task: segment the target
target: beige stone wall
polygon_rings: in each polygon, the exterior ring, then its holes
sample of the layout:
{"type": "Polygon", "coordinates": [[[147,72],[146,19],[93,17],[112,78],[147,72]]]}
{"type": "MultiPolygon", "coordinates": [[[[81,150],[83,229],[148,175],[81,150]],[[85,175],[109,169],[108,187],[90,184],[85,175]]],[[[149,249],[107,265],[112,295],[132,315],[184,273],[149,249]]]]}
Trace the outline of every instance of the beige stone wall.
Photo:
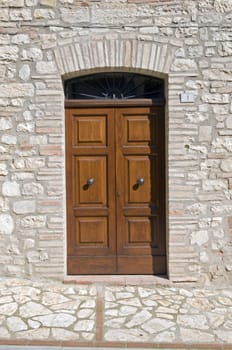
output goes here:
{"type": "Polygon", "coordinates": [[[169,278],[176,282],[189,281],[207,284],[211,282],[230,284],[232,277],[232,125],[232,0],[145,1],[131,0],[78,1],[73,0],[0,0],[0,202],[0,275],[36,278],[62,278],[66,275],[65,249],[66,241],[65,206],[64,101],[62,80],[88,72],[112,70],[135,71],[165,78],[167,89],[166,113],[167,185],[167,214],[168,262],[169,278]],[[184,102],[184,92],[190,93],[191,102],[184,102]]]}

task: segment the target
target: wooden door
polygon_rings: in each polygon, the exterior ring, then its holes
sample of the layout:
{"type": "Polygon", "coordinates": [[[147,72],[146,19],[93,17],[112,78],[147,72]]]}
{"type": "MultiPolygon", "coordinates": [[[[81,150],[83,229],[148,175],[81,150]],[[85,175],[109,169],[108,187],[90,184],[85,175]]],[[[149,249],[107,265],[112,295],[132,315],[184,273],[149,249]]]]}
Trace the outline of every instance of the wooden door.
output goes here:
{"type": "Polygon", "coordinates": [[[165,236],[164,139],[164,118],[163,107],[145,106],[117,106],[110,103],[106,106],[66,108],[66,115],[67,208],[68,246],[68,274],[165,274],[166,259],[165,254],[165,236]]]}

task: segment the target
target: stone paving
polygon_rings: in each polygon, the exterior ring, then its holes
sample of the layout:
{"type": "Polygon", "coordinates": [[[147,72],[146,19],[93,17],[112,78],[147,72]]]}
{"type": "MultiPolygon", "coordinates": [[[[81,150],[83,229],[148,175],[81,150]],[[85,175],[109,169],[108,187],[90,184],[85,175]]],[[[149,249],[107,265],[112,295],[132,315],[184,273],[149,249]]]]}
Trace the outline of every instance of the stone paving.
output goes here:
{"type": "Polygon", "coordinates": [[[190,287],[180,287],[153,285],[142,286],[136,285],[77,284],[64,284],[60,282],[34,281],[11,279],[1,279],[0,284],[0,340],[36,340],[73,341],[87,344],[98,341],[111,344],[112,342],[121,343],[165,343],[176,344],[187,343],[192,344],[196,343],[225,344],[232,343],[232,289],[198,289],[190,287]]]}

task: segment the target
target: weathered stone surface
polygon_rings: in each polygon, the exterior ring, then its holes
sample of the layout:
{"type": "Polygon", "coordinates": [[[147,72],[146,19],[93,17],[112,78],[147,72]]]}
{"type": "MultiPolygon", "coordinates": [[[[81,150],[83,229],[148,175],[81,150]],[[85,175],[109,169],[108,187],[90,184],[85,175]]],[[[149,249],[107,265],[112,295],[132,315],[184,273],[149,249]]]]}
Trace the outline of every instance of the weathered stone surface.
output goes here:
{"type": "Polygon", "coordinates": [[[200,230],[200,231],[193,232],[191,235],[191,244],[198,244],[196,245],[200,246],[208,242],[209,239],[208,232],[204,230],[200,230]]]}
{"type": "Polygon", "coordinates": [[[13,21],[21,21],[19,20],[30,21],[32,18],[32,14],[31,9],[15,9],[10,11],[10,20],[13,21]]]}
{"type": "Polygon", "coordinates": [[[34,213],[36,209],[36,205],[34,200],[23,200],[25,201],[20,201],[14,202],[13,207],[13,211],[17,214],[25,214],[34,213]]]}
{"type": "Polygon", "coordinates": [[[0,305],[0,314],[8,316],[10,316],[14,314],[18,308],[18,307],[17,303],[13,302],[12,303],[8,303],[3,305],[0,305]]]}
{"type": "Polygon", "coordinates": [[[46,6],[51,7],[55,7],[57,2],[57,0],[40,0],[40,4],[46,6]]]}
{"type": "Polygon", "coordinates": [[[67,302],[71,299],[69,299],[57,293],[48,292],[44,293],[42,300],[43,304],[44,305],[49,306],[47,305],[51,305],[58,304],[67,302]]]}
{"type": "Polygon", "coordinates": [[[15,181],[9,182],[7,181],[3,183],[2,188],[2,194],[5,196],[9,197],[20,196],[20,185],[16,182],[15,181]]]}
{"type": "Polygon", "coordinates": [[[222,171],[227,172],[232,172],[232,158],[227,158],[229,159],[223,159],[221,162],[221,167],[222,171]]]}
{"type": "Polygon", "coordinates": [[[0,3],[0,7],[24,7],[24,0],[1,0],[0,3]]]}
{"type": "Polygon", "coordinates": [[[24,321],[20,318],[16,316],[12,316],[7,319],[7,325],[10,331],[12,332],[16,332],[26,330],[28,329],[28,327],[24,321]]]}
{"type": "Polygon", "coordinates": [[[220,179],[216,180],[203,180],[203,190],[206,191],[220,191],[226,189],[228,189],[228,182],[227,180],[223,180],[220,179]]]}
{"type": "Polygon", "coordinates": [[[34,131],[35,127],[35,126],[34,122],[27,122],[25,123],[20,123],[17,125],[17,129],[15,129],[19,132],[32,133],[34,131]]]}
{"type": "Polygon", "coordinates": [[[230,42],[222,42],[219,47],[219,52],[220,56],[226,57],[227,56],[231,56],[232,54],[232,43],[230,42]]]}
{"type": "Polygon", "coordinates": [[[77,317],[80,319],[83,318],[87,318],[87,319],[93,314],[93,310],[91,309],[82,309],[77,313],[77,317]]]}
{"type": "Polygon", "coordinates": [[[202,101],[211,104],[225,104],[229,103],[229,95],[227,94],[208,94],[206,93],[201,95],[203,96],[201,97],[202,101]]]}
{"type": "Polygon", "coordinates": [[[25,64],[24,64],[19,71],[19,75],[20,79],[24,81],[28,81],[30,77],[30,66],[25,64]]]}
{"type": "Polygon", "coordinates": [[[71,340],[75,341],[79,340],[80,337],[78,333],[63,329],[64,328],[56,328],[52,329],[52,337],[53,335],[54,339],[58,339],[66,341],[71,340]]]}
{"type": "Polygon", "coordinates": [[[83,331],[88,332],[93,331],[94,325],[94,321],[92,320],[81,320],[79,321],[75,324],[74,329],[76,331],[83,331]]]}
{"type": "Polygon", "coordinates": [[[8,235],[13,233],[14,227],[14,222],[12,218],[9,214],[0,214],[0,234],[4,234],[8,235]]]}
{"type": "Polygon", "coordinates": [[[8,339],[12,336],[11,335],[7,329],[7,328],[0,326],[0,330],[1,338],[4,339],[8,339]]]}
{"type": "Polygon", "coordinates": [[[44,193],[44,189],[42,185],[39,183],[25,183],[22,187],[22,194],[28,196],[32,196],[42,194],[44,193]]]}
{"type": "Polygon", "coordinates": [[[212,127],[210,126],[200,126],[199,129],[199,139],[200,143],[202,141],[211,141],[212,135],[212,127]]]}
{"type": "Polygon", "coordinates": [[[43,326],[48,327],[64,327],[64,328],[68,327],[73,324],[76,320],[77,319],[73,316],[69,314],[63,313],[56,313],[58,314],[53,314],[44,316],[34,317],[34,320],[41,322],[43,326]]]}
{"type": "Polygon", "coordinates": [[[222,12],[227,12],[232,11],[232,1],[230,0],[215,0],[214,2],[214,6],[217,11],[222,12]]]}
{"type": "Polygon", "coordinates": [[[46,223],[46,218],[43,216],[40,215],[36,216],[27,216],[21,219],[21,226],[27,228],[36,228],[45,227],[46,223]]]}
{"type": "Polygon", "coordinates": [[[202,332],[199,330],[187,329],[183,327],[181,327],[180,330],[180,336],[182,341],[187,342],[196,342],[196,338],[198,341],[199,342],[212,343],[215,341],[215,336],[211,334],[206,332],[202,332]]]}
{"type": "Polygon", "coordinates": [[[150,334],[152,334],[156,333],[161,332],[169,328],[174,326],[175,324],[175,322],[167,320],[160,318],[157,317],[149,321],[142,325],[142,329],[150,334]]]}
{"type": "Polygon", "coordinates": [[[226,124],[227,128],[228,128],[232,129],[232,116],[229,116],[226,120],[226,124]]]}
{"type": "Polygon", "coordinates": [[[8,174],[7,165],[3,163],[0,163],[0,176],[6,176],[8,174]]]}
{"type": "Polygon", "coordinates": [[[175,60],[172,66],[172,71],[176,72],[181,71],[197,70],[197,66],[195,61],[191,59],[179,58],[175,60]]]}
{"type": "Polygon", "coordinates": [[[19,50],[17,46],[6,46],[4,47],[0,47],[0,61],[12,61],[16,62],[18,57],[18,52],[19,50]]]}
{"type": "Polygon", "coordinates": [[[37,19],[54,19],[55,17],[55,12],[49,9],[36,9],[34,12],[34,17],[37,19]]]}
{"type": "Polygon", "coordinates": [[[41,340],[47,340],[49,336],[50,330],[47,328],[40,328],[38,329],[34,329],[26,331],[23,331],[16,334],[16,338],[23,339],[27,339],[34,340],[32,339],[41,340]]]}
{"type": "Polygon", "coordinates": [[[143,340],[143,341],[148,339],[147,335],[144,331],[135,329],[117,329],[115,330],[108,330],[106,331],[104,339],[107,341],[129,342],[132,342],[141,341],[141,336],[143,340]]]}
{"type": "Polygon", "coordinates": [[[4,130],[8,130],[13,128],[13,126],[11,118],[9,118],[1,117],[0,120],[0,131],[4,130]]]}
{"type": "Polygon", "coordinates": [[[19,315],[24,318],[29,318],[34,317],[40,315],[47,315],[51,314],[51,311],[47,308],[37,303],[31,301],[23,305],[19,308],[19,315]]]}
{"type": "Polygon", "coordinates": [[[24,84],[16,83],[10,83],[8,84],[0,84],[0,97],[8,97],[15,98],[22,97],[30,97],[34,95],[34,89],[33,84],[23,83],[24,84]]]}
{"type": "Polygon", "coordinates": [[[191,328],[196,329],[205,330],[209,328],[207,320],[205,316],[203,315],[178,315],[177,318],[177,323],[181,325],[182,326],[191,328]]]}
{"type": "Polygon", "coordinates": [[[36,63],[36,69],[37,73],[42,74],[52,74],[56,72],[57,72],[57,68],[55,62],[47,62],[44,61],[36,63]]]}
{"type": "Polygon", "coordinates": [[[41,61],[43,57],[43,54],[41,49],[39,48],[33,47],[35,48],[25,49],[22,52],[22,60],[35,61],[41,61]]]}
{"type": "Polygon", "coordinates": [[[134,316],[132,318],[127,324],[126,322],[126,327],[131,328],[138,325],[142,324],[146,321],[150,319],[152,316],[152,314],[148,311],[144,310],[140,312],[139,312],[134,316]]]}

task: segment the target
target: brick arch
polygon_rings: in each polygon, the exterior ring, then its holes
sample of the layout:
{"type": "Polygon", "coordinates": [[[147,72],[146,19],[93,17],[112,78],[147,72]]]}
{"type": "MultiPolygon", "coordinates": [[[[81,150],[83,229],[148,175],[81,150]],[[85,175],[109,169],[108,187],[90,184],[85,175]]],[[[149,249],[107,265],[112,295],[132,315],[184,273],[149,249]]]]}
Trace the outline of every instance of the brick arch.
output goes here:
{"type": "Polygon", "coordinates": [[[83,74],[87,71],[95,70],[96,71],[119,68],[121,69],[146,72],[152,74],[156,73],[156,75],[169,73],[174,54],[174,49],[169,45],[146,41],[132,40],[105,40],[103,41],[90,41],[82,43],[73,43],[56,48],[54,52],[58,68],[61,75],[65,79],[76,76],[78,73],[83,74]]]}

